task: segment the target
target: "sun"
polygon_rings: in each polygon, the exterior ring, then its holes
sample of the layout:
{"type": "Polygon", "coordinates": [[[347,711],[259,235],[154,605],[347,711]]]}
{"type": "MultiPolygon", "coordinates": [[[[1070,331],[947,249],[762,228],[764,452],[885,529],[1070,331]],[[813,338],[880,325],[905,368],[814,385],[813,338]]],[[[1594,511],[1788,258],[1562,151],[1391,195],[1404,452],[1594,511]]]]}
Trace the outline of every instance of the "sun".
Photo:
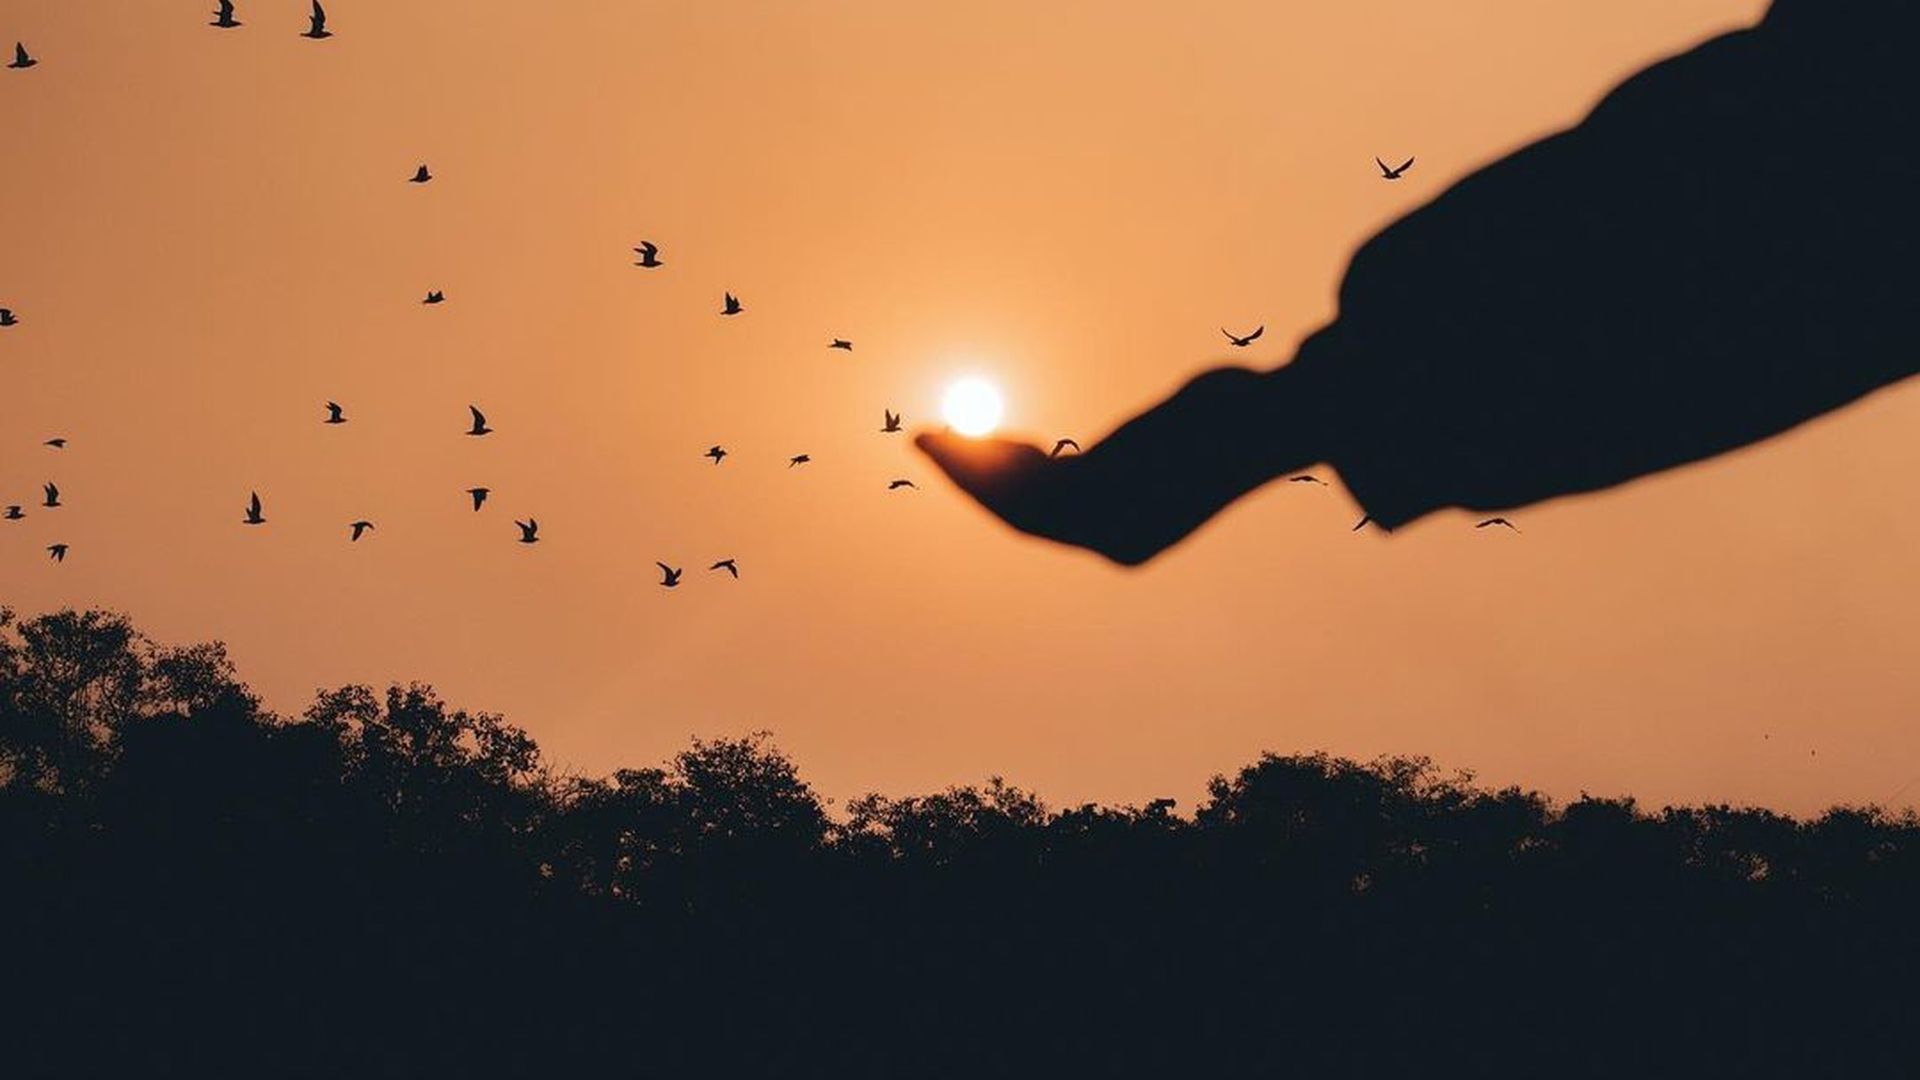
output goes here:
{"type": "Polygon", "coordinates": [[[941,411],[943,418],[957,432],[968,437],[979,437],[989,434],[998,426],[1004,411],[1003,399],[997,387],[985,379],[973,375],[957,380],[948,386],[943,397],[941,411]]]}

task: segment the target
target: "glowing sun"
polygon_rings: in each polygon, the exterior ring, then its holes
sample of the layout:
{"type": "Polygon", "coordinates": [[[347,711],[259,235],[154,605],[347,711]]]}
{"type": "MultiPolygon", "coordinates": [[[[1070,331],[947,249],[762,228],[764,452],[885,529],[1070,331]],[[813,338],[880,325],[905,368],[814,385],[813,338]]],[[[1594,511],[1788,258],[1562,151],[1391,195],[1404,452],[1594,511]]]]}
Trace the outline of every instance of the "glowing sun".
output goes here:
{"type": "Polygon", "coordinates": [[[1000,391],[990,382],[980,377],[967,377],[957,380],[948,386],[942,399],[941,412],[944,419],[957,433],[971,437],[988,435],[996,428],[1002,417],[1004,406],[1000,391]]]}

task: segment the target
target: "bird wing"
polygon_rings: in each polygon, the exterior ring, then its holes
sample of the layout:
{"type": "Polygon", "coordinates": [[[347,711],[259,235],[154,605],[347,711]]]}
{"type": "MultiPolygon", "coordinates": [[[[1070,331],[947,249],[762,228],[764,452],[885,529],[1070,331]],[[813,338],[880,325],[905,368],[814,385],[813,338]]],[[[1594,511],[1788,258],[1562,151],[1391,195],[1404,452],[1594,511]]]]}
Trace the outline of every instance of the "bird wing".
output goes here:
{"type": "Polygon", "coordinates": [[[473,426],[475,430],[485,427],[486,421],[484,414],[476,407],[470,405],[469,407],[473,422],[473,426]]]}
{"type": "Polygon", "coordinates": [[[22,43],[17,42],[15,54],[16,62],[23,63],[30,58],[22,43]]]}
{"type": "Polygon", "coordinates": [[[1255,331],[1248,335],[1245,340],[1249,342],[1256,340],[1262,336],[1264,332],[1264,325],[1260,325],[1255,331]]]}
{"type": "Polygon", "coordinates": [[[1395,172],[1403,172],[1412,167],[1416,158],[1410,157],[1407,161],[1398,168],[1395,172]]]}
{"type": "Polygon", "coordinates": [[[315,30],[324,28],[326,20],[326,14],[319,0],[313,0],[312,7],[311,21],[315,30]]]}
{"type": "Polygon", "coordinates": [[[258,516],[262,508],[262,503],[257,493],[252,493],[250,497],[250,514],[253,516],[258,516]]]}

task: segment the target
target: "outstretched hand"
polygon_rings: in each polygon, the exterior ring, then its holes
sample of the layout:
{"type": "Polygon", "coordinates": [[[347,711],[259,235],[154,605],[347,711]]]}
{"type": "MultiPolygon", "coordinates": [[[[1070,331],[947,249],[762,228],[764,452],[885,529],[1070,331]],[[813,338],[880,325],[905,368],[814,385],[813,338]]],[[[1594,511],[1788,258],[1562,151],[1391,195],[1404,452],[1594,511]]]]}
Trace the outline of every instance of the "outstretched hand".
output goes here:
{"type": "Polygon", "coordinates": [[[981,439],[942,432],[917,435],[914,443],[936,463],[957,486],[1016,529],[1037,536],[1090,549],[1118,562],[1132,566],[1144,561],[1160,549],[1142,550],[1137,543],[1128,543],[1124,521],[1114,521],[1116,508],[1125,504],[1102,477],[1108,470],[1097,445],[1091,454],[1051,457],[1036,446],[1008,439],[981,439]]]}
{"type": "Polygon", "coordinates": [[[966,493],[1019,531],[1086,548],[1124,565],[1139,565],[1179,541],[1235,499],[1284,471],[1318,460],[1326,440],[1311,408],[1304,409],[1287,371],[1263,375],[1232,367],[1204,374],[1080,454],[1050,456],[1036,446],[1007,439],[976,439],[945,432],[919,434],[914,442],[966,493]]]}

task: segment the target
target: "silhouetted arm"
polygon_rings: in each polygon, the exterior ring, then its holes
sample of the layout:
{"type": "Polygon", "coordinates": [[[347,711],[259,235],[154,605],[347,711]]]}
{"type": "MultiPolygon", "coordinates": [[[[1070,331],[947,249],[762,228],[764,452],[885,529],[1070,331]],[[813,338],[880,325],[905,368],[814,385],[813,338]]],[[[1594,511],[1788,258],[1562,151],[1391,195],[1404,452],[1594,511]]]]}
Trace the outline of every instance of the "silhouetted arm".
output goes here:
{"type": "Polygon", "coordinates": [[[1306,341],[1294,363],[1267,375],[1235,370],[1206,375],[1075,459],[1047,460],[1030,448],[928,435],[920,443],[960,485],[1017,527],[1137,564],[1175,542],[1234,499],[1278,475],[1321,460],[1334,465],[1372,518],[1392,528],[1445,505],[1497,510],[1610,485],[1760,440],[1915,372],[1920,336],[1911,317],[1920,165],[1904,141],[1916,101],[1914,68],[1902,53],[1920,30],[1920,12],[1894,0],[1780,0],[1761,28],[1724,36],[1640,73],[1609,95],[1579,127],[1531,145],[1467,178],[1365,244],[1348,268],[1336,321],[1306,341]]]}

